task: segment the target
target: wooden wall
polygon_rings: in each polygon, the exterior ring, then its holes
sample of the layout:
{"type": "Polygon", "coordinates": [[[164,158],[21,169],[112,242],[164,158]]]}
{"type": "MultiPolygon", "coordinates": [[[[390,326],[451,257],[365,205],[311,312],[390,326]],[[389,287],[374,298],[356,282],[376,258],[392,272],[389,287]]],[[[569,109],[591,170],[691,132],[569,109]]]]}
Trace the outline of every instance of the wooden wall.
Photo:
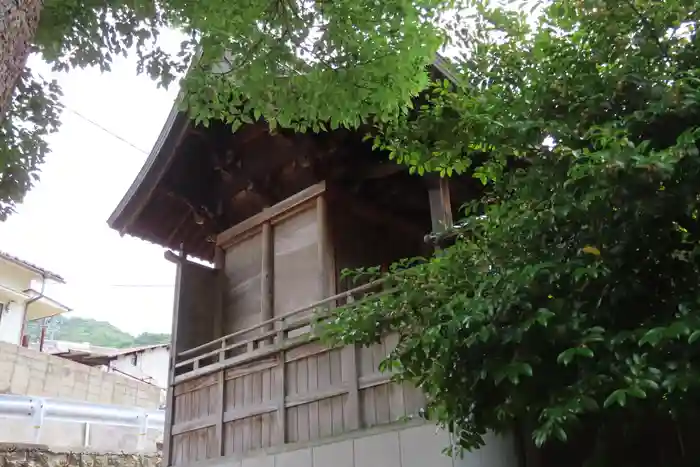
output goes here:
{"type": "Polygon", "coordinates": [[[319,278],[318,222],[316,204],[312,204],[302,211],[285,219],[274,226],[273,231],[273,243],[274,265],[273,270],[274,316],[278,316],[322,299],[319,278]]]}
{"type": "MultiPolygon", "coordinates": [[[[272,231],[273,241],[272,253],[274,258],[272,271],[273,297],[273,315],[277,317],[323,299],[322,293],[319,238],[318,202],[313,202],[303,210],[287,218],[275,225],[272,231]]],[[[308,332],[310,328],[306,327],[292,332],[290,337],[308,332]]],[[[302,319],[310,314],[311,311],[297,315],[293,319],[302,319]]]]}
{"type": "Polygon", "coordinates": [[[232,456],[275,445],[308,441],[338,435],[361,428],[389,423],[415,413],[424,405],[423,397],[417,389],[389,381],[389,375],[378,372],[377,366],[395,343],[390,336],[382,343],[356,350],[352,347],[328,349],[315,341],[241,367],[232,368],[178,384],[174,391],[172,456],[171,465],[180,465],[221,456],[232,456]]]}
{"type": "MultiPolygon", "coordinates": [[[[257,335],[274,327],[274,335],[268,334],[258,342],[244,334],[221,338],[214,347],[225,349],[214,357],[210,373],[206,374],[208,363],[192,362],[193,370],[184,369],[173,389],[171,441],[169,445],[171,465],[184,465],[221,456],[233,456],[274,445],[309,441],[395,421],[414,413],[424,404],[418,389],[390,381],[390,375],[379,372],[378,366],[395,344],[392,335],[368,349],[352,346],[332,349],[298,336],[311,330],[305,321],[292,324],[314,310],[293,316],[245,332],[257,335]],[[240,353],[224,350],[237,343],[240,353]]],[[[216,243],[224,252],[224,328],[227,335],[312,304],[351,286],[337,283],[342,268],[388,264],[400,258],[422,254],[423,238],[419,230],[407,231],[388,216],[368,214],[355,206],[352,199],[334,197],[325,191],[325,185],[317,185],[220,234],[216,243]]]]}
{"type": "Polygon", "coordinates": [[[228,248],[225,253],[225,262],[224,269],[226,278],[224,296],[224,330],[226,334],[254,325],[260,321],[261,306],[262,238],[260,230],[228,248]]]}
{"type": "Polygon", "coordinates": [[[178,301],[177,307],[178,311],[176,335],[173,340],[176,353],[198,346],[219,337],[219,320],[221,309],[220,289],[218,283],[218,271],[198,264],[186,261],[182,261],[180,272],[178,301]]]}
{"type": "MultiPolygon", "coordinates": [[[[224,334],[231,334],[266,320],[289,312],[320,300],[322,296],[320,231],[323,223],[319,222],[318,206],[324,194],[325,184],[320,184],[311,187],[247,220],[233,227],[219,236],[217,243],[224,252],[224,271],[226,278],[224,288],[224,334]]],[[[251,336],[243,334],[234,339],[240,340],[251,336]]]]}

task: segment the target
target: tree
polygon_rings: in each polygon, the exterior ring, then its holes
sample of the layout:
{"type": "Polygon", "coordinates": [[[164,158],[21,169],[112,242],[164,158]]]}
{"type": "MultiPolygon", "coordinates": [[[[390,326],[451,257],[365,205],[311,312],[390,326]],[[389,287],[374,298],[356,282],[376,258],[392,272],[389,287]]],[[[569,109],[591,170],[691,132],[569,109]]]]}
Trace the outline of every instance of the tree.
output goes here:
{"type": "Polygon", "coordinates": [[[194,119],[205,126],[211,118],[237,125],[261,117],[276,126],[318,131],[371,123],[376,146],[417,172],[475,176],[484,182],[483,195],[467,206],[453,243],[415,268],[396,268],[384,278],[397,292],[339,310],[326,328],[330,340],[369,343],[387,331],[399,333],[399,345],[387,363],[398,375],[423,387],[430,401],[426,415],[452,429],[467,449],[480,445],[484,431],[520,429],[543,448],[548,465],[597,461],[599,465],[688,465],[696,459],[699,446],[691,441],[697,431],[699,370],[697,343],[700,333],[698,306],[699,177],[698,132],[699,60],[696,5],[688,0],[563,0],[536,4],[534,9],[469,0],[462,6],[448,0],[295,2],[276,0],[140,3],[48,1],[34,42],[37,51],[58,68],[98,65],[107,70],[112,56],[136,47],[141,69],[166,84],[182,71],[196,46],[200,52],[185,83],[185,105],[194,119]],[[428,88],[426,105],[411,110],[411,100],[429,84],[423,68],[447,39],[456,50],[454,63],[458,84],[434,83],[428,88]],[[181,56],[168,55],[152,40],[163,25],[178,25],[188,37],[181,56]]]}
{"type": "Polygon", "coordinates": [[[410,97],[428,84],[422,69],[442,43],[442,33],[435,20],[452,2],[444,0],[393,0],[379,3],[373,0],[336,0],[328,3],[305,0],[254,0],[250,2],[162,0],[90,0],[77,2],[73,0],[18,0],[13,8],[3,10],[0,31],[15,12],[34,6],[33,19],[42,5],[41,20],[35,32],[33,20],[16,36],[7,28],[13,40],[1,42],[0,62],[14,65],[12,72],[0,71],[0,221],[9,215],[38,178],[39,168],[48,150],[45,137],[59,128],[60,94],[56,84],[45,82],[25,68],[18,82],[16,77],[26,57],[27,47],[11,47],[12,42],[31,42],[31,49],[59,71],[94,65],[107,72],[114,57],[131,53],[137,58],[137,72],[147,74],[166,87],[192,64],[185,84],[186,98],[183,105],[197,122],[206,125],[211,118],[226,121],[235,128],[243,122],[264,116],[273,126],[320,130],[321,125],[357,127],[369,114],[389,120],[408,104],[410,97]],[[167,27],[179,29],[185,38],[176,54],[162,49],[158,32],[167,27]],[[14,84],[13,98],[8,106],[5,102],[14,84]],[[196,62],[190,59],[199,50],[196,62]]]}
{"type": "Polygon", "coordinates": [[[1,0],[0,9],[4,14],[0,19],[0,123],[5,115],[13,89],[20,78],[30,51],[30,42],[34,35],[39,23],[39,17],[42,3],[37,0],[21,1],[1,0]]]}
{"type": "MultiPolygon", "coordinates": [[[[471,1],[470,27],[455,30],[455,43],[460,52],[454,63],[461,85],[436,84],[420,111],[379,126],[377,144],[417,170],[468,174],[484,181],[483,195],[465,207],[464,218],[438,253],[411,269],[397,268],[383,276],[393,293],[338,310],[323,330],[332,342],[368,344],[390,331],[399,334],[399,343],[385,365],[425,390],[429,401],[427,416],[452,429],[467,449],[481,445],[485,431],[519,430],[541,447],[545,465],[696,465],[700,406],[700,218],[700,64],[697,5],[693,2],[579,0],[545,3],[534,11],[471,1]]],[[[456,24],[468,19],[457,14],[456,24]]]]}
{"type": "MultiPolygon", "coordinates": [[[[135,337],[119,329],[110,323],[87,318],[55,316],[50,322],[48,336],[52,339],[80,343],[86,342],[93,345],[117,348],[128,348],[148,345],[170,343],[170,336],[166,334],[144,332],[135,337]]],[[[28,326],[28,333],[33,341],[38,341],[41,333],[41,321],[29,321],[28,326]]]]}

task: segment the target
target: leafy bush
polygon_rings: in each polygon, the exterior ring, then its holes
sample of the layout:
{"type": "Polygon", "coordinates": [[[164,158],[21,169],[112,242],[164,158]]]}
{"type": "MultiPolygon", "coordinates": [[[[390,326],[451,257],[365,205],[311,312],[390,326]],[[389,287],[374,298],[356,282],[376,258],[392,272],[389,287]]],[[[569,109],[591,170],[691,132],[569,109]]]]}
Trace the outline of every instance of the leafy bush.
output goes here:
{"type": "Polygon", "coordinates": [[[387,274],[386,280],[396,293],[338,310],[324,332],[335,342],[370,343],[391,330],[400,334],[399,345],[386,362],[401,377],[422,386],[429,398],[428,416],[457,432],[465,448],[480,446],[485,431],[525,430],[554,465],[689,465],[699,454],[691,439],[698,433],[700,378],[700,182],[700,79],[696,6],[688,2],[582,0],[544,4],[534,22],[522,11],[474,2],[473,26],[461,32],[462,55],[456,65],[461,86],[438,83],[418,115],[382,127],[376,143],[421,172],[469,173],[485,182],[483,196],[468,205],[455,242],[418,267],[387,274]]]}

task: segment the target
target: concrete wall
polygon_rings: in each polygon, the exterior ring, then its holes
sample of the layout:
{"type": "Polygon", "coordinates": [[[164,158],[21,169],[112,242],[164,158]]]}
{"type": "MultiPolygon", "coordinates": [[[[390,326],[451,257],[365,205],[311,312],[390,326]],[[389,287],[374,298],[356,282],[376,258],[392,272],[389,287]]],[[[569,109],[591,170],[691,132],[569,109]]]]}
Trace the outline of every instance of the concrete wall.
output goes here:
{"type": "Polygon", "coordinates": [[[93,368],[58,357],[3,342],[0,342],[0,393],[62,398],[108,404],[132,406],[154,409],[159,405],[161,391],[156,387],[116,374],[104,372],[99,368],[93,368]]]}
{"type": "Polygon", "coordinates": [[[382,429],[364,430],[325,441],[321,441],[305,445],[288,445],[275,449],[271,448],[241,459],[225,457],[212,461],[206,461],[206,466],[247,467],[518,467],[514,438],[510,437],[487,436],[486,445],[477,451],[467,453],[462,457],[444,455],[441,450],[451,445],[448,433],[437,430],[435,426],[423,423],[410,425],[400,424],[382,429]]]}
{"type": "Polygon", "coordinates": [[[39,440],[35,439],[33,423],[29,420],[15,418],[0,421],[0,443],[28,444],[36,442],[58,448],[75,450],[86,449],[99,452],[152,453],[157,452],[157,443],[162,442],[162,430],[150,430],[139,447],[139,436],[137,428],[116,426],[95,425],[91,424],[88,430],[88,441],[85,445],[85,425],[81,423],[76,423],[52,420],[45,420],[41,430],[39,440]]]}

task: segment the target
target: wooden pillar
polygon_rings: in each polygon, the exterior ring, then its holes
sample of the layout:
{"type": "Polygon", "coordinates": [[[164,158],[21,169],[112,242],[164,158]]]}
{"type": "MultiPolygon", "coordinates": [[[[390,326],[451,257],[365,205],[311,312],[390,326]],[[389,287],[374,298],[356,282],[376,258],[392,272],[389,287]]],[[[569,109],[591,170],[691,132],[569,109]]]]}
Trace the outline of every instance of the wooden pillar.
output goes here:
{"type": "Polygon", "coordinates": [[[169,357],[168,380],[166,399],[166,410],[164,428],[162,458],[163,466],[167,467],[172,465],[172,438],[171,431],[173,422],[174,400],[174,385],[175,367],[177,351],[178,319],[179,314],[180,296],[182,273],[182,265],[186,257],[186,252],[183,243],[180,248],[179,257],[180,261],[176,262],[176,273],[174,291],[174,302],[171,329],[171,339],[169,357]]]}
{"type": "MultiPolygon", "coordinates": [[[[217,303],[218,309],[215,316],[215,338],[223,337],[226,333],[226,309],[224,299],[224,288],[226,283],[225,264],[225,251],[218,246],[215,246],[214,266],[216,270],[216,281],[214,294],[217,294],[217,303]]],[[[217,386],[218,411],[215,425],[217,446],[215,453],[216,456],[224,456],[225,445],[224,440],[224,421],[223,421],[225,410],[225,376],[226,372],[225,369],[219,372],[217,386]]],[[[219,356],[220,361],[226,358],[223,352],[219,356]]],[[[225,340],[221,345],[225,347],[225,340]]]]}
{"type": "Polygon", "coordinates": [[[214,293],[216,294],[216,305],[219,309],[215,311],[214,322],[215,329],[213,338],[215,339],[226,335],[226,318],[225,314],[226,312],[224,300],[224,294],[226,278],[225,273],[225,251],[221,248],[215,245],[214,260],[214,265],[216,272],[216,281],[214,293]]]}
{"type": "MultiPolygon", "coordinates": [[[[318,248],[320,295],[319,299],[327,298],[336,293],[336,284],[335,265],[332,242],[330,237],[329,220],[327,205],[327,200],[323,194],[317,197],[317,217],[318,239],[318,248]]],[[[333,304],[328,305],[333,307],[333,304]]]]}
{"type": "MultiPolygon", "coordinates": [[[[274,444],[278,445],[282,445],[286,443],[286,403],[285,405],[286,389],[285,377],[286,371],[285,353],[282,349],[278,354],[278,364],[274,369],[274,376],[275,386],[274,390],[275,398],[275,403],[277,408],[276,419],[275,440],[274,444]]],[[[285,339],[285,335],[284,322],[278,320],[275,324],[278,328],[276,343],[281,348],[285,339]]]]}
{"type": "Polygon", "coordinates": [[[440,232],[450,228],[453,224],[452,209],[449,188],[449,179],[441,177],[437,179],[431,178],[428,179],[429,187],[429,198],[432,226],[433,232],[440,232]]]}
{"type": "Polygon", "coordinates": [[[217,393],[219,413],[217,413],[216,424],[216,438],[217,446],[216,455],[220,456],[224,456],[224,432],[223,421],[225,410],[225,376],[226,372],[224,368],[218,373],[217,393]]]}
{"type": "MultiPolygon", "coordinates": [[[[274,313],[273,302],[273,278],[274,256],[274,248],[271,223],[268,221],[263,223],[261,236],[262,240],[262,254],[261,277],[261,321],[265,321],[273,318],[274,313]]],[[[271,324],[262,329],[263,332],[271,330],[271,324]]]]}

